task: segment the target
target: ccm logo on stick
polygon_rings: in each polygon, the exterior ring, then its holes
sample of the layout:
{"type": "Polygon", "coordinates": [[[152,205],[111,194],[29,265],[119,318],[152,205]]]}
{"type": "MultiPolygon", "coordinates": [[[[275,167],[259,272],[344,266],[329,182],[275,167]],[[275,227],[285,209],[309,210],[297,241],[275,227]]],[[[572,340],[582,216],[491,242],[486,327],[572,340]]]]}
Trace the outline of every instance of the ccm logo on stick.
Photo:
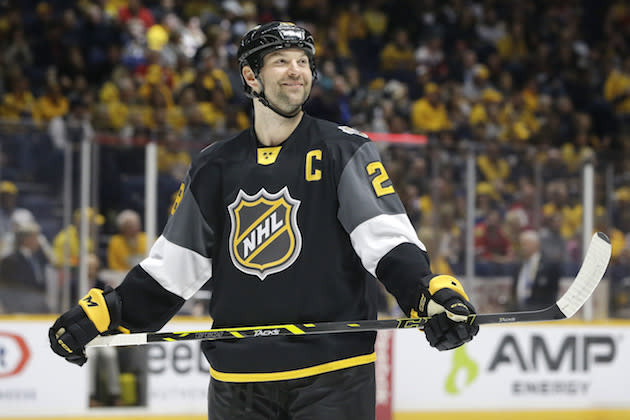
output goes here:
{"type": "Polygon", "coordinates": [[[0,378],[16,375],[23,369],[30,358],[30,352],[26,343],[22,337],[15,334],[0,331],[0,378]]]}

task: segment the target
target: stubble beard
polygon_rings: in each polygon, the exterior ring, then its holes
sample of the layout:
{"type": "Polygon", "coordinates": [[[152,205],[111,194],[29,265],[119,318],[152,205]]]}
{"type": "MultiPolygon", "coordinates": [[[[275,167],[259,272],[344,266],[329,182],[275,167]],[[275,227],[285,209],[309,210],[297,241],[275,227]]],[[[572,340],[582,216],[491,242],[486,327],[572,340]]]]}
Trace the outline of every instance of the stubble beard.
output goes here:
{"type": "Polygon", "coordinates": [[[285,113],[290,115],[298,112],[302,107],[302,106],[307,99],[310,93],[311,85],[303,81],[303,93],[300,98],[296,100],[296,95],[291,95],[284,92],[282,86],[278,86],[271,93],[271,95],[267,94],[267,100],[273,105],[285,113]]]}

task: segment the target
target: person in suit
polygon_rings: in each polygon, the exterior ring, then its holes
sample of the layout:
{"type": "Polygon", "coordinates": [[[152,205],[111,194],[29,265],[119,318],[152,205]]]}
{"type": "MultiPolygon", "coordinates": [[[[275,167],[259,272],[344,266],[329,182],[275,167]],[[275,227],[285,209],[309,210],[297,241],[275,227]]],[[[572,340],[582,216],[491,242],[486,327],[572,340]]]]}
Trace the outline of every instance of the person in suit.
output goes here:
{"type": "Polygon", "coordinates": [[[525,230],[519,236],[521,260],[513,273],[512,294],[512,302],[516,310],[532,310],[541,309],[549,306],[556,302],[559,286],[559,281],[561,274],[561,266],[556,260],[547,258],[540,252],[540,238],[538,232],[531,230],[525,230]]]}
{"type": "Polygon", "coordinates": [[[40,229],[36,223],[30,222],[18,226],[15,233],[15,250],[0,261],[0,287],[4,309],[8,312],[44,313],[50,311],[46,302],[46,283],[44,267],[45,263],[39,256],[40,243],[39,239],[40,229]]]}

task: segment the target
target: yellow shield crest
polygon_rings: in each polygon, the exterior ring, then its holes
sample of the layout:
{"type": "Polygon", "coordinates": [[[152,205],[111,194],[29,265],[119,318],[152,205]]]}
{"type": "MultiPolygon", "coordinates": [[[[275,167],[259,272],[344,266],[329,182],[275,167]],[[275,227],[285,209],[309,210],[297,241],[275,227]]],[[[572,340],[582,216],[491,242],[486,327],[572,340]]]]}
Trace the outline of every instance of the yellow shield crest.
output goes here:
{"type": "Polygon", "coordinates": [[[298,258],[302,244],[302,238],[297,223],[297,212],[301,201],[292,198],[289,193],[288,188],[285,187],[275,194],[268,193],[263,187],[257,194],[251,196],[240,190],[234,202],[228,206],[231,223],[229,246],[230,254],[233,264],[241,271],[247,274],[258,276],[263,281],[268,275],[282,271],[291,265],[298,258]]]}

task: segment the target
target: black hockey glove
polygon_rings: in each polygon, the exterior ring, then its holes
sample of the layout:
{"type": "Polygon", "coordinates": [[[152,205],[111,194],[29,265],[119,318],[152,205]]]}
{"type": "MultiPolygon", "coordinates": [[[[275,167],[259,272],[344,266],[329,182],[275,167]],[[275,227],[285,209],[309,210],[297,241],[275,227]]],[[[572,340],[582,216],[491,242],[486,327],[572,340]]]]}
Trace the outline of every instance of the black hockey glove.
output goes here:
{"type": "Polygon", "coordinates": [[[49,330],[49,339],[52,350],[57,354],[63,357],[69,362],[82,366],[87,360],[84,346],[101,333],[112,332],[119,326],[121,319],[121,313],[122,305],[120,297],[115,290],[108,286],[103,290],[92,288],[87,295],[80,300],[78,304],[60,316],[49,330]]]}
{"type": "Polygon", "coordinates": [[[417,308],[411,311],[412,317],[420,317],[429,316],[433,317],[424,326],[425,335],[431,346],[441,351],[456,348],[469,341],[478,333],[479,327],[476,323],[468,321],[468,315],[476,313],[474,306],[470,303],[461,283],[453,277],[448,275],[437,275],[428,277],[428,285],[421,295],[417,308]]]}

